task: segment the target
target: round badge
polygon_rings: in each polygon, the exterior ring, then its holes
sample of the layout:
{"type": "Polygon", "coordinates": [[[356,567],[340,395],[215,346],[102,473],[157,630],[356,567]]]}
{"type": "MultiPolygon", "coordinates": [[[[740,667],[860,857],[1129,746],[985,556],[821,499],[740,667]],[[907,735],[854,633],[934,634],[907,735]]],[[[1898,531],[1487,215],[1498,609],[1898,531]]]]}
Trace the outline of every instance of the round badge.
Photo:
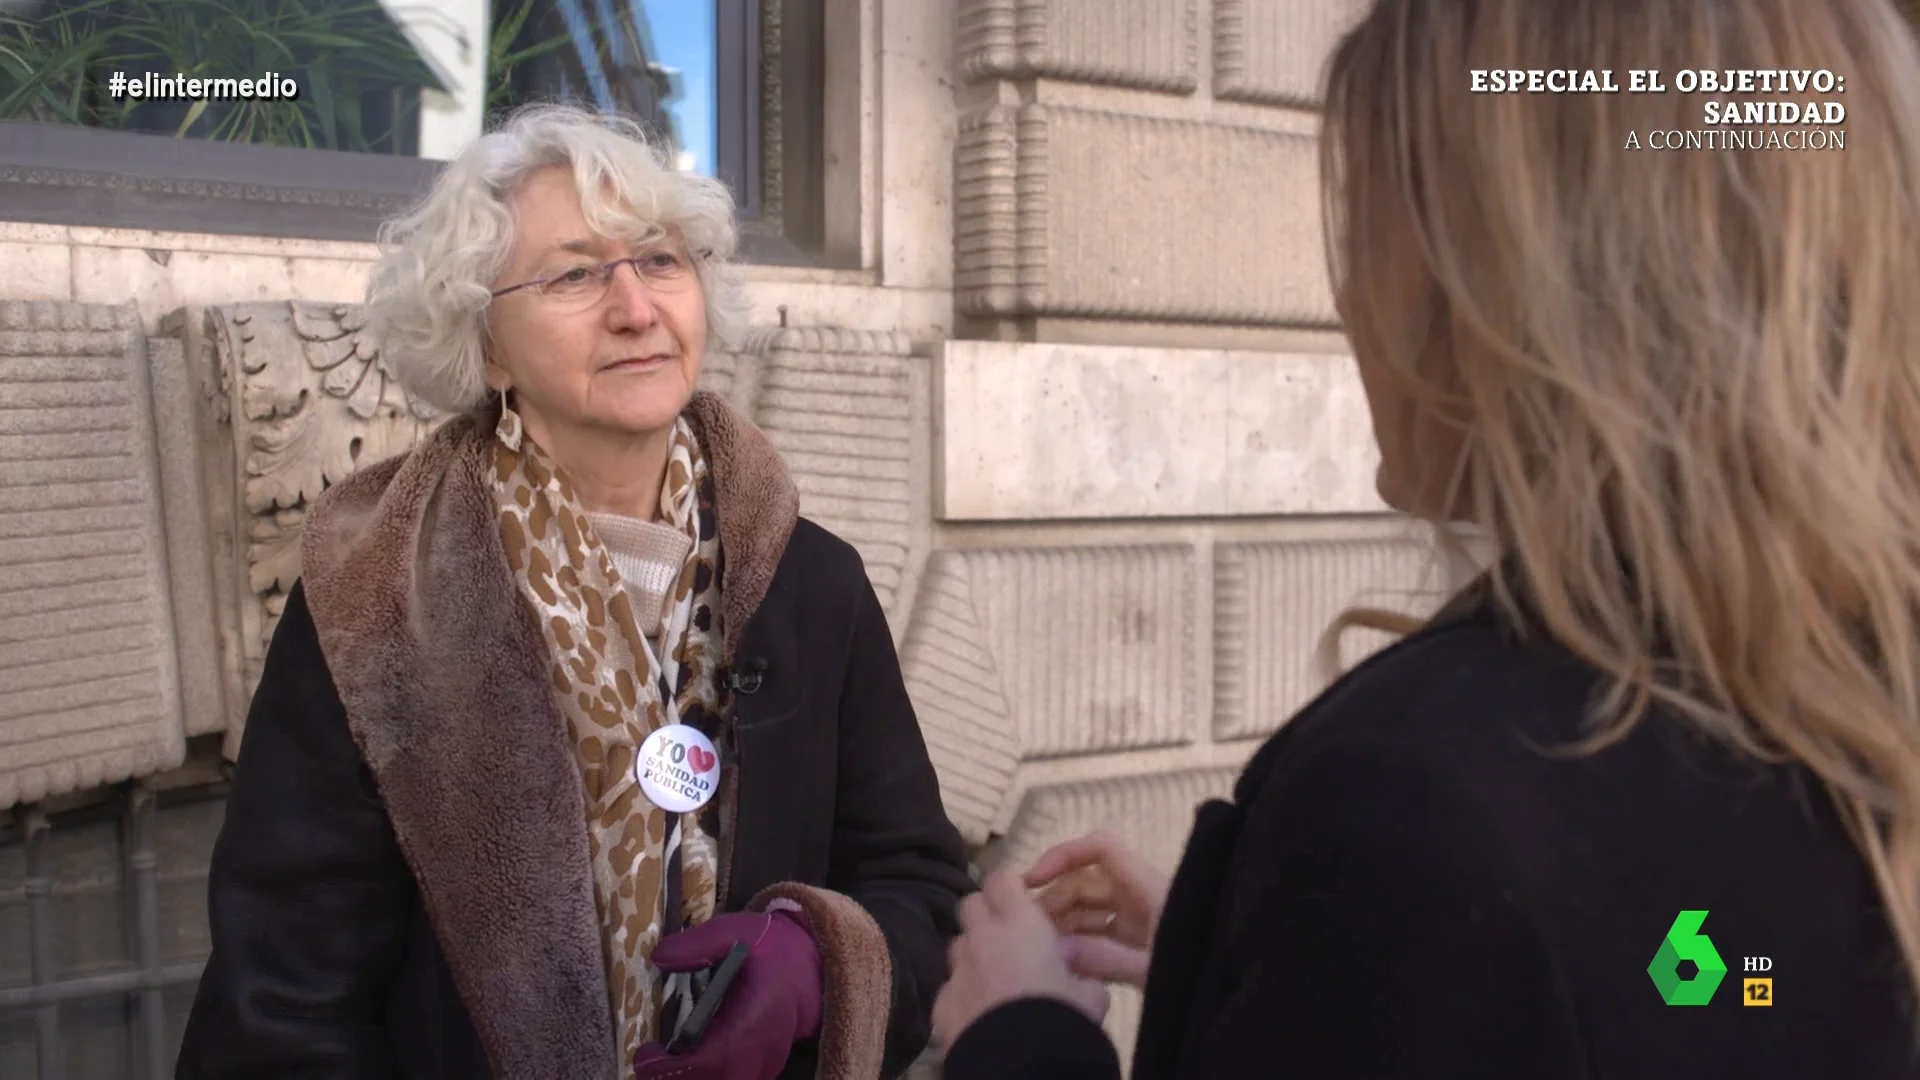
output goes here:
{"type": "Polygon", "coordinates": [[[672,813],[692,812],[706,805],[716,792],[720,775],[718,754],[710,740],[696,728],[683,724],[672,724],[654,731],[642,742],[635,764],[636,779],[644,795],[658,807],[672,813]]]}

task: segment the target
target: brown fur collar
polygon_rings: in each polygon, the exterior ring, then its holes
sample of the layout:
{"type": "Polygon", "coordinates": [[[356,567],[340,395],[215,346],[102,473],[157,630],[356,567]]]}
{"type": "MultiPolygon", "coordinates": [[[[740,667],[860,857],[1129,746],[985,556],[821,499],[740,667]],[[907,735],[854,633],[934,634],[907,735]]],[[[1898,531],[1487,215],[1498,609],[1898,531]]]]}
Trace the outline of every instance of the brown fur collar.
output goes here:
{"type": "Polygon", "coordinates": [[[764,598],[798,519],[799,494],[776,450],[760,430],[714,394],[697,393],[689,404],[688,414],[714,477],[716,503],[719,511],[723,566],[723,596],[726,660],[733,660],[741,632],[764,598]]]}
{"type": "MultiPolygon", "coordinates": [[[[493,1066],[501,1078],[608,1078],[619,1075],[592,885],[581,780],[551,690],[541,633],[511,580],[497,528],[488,467],[491,423],[462,417],[445,424],[409,453],[362,470],[322,494],[309,514],[302,543],[303,581],[321,646],[355,739],[372,772],[453,976],[493,1066]]],[[[687,410],[714,471],[723,550],[726,655],[761,602],[797,521],[798,494],[776,452],[760,431],[711,394],[697,394],[687,410]]],[[[721,814],[738,792],[727,784],[721,814]]],[[[723,881],[732,846],[723,842],[723,881]]]]}

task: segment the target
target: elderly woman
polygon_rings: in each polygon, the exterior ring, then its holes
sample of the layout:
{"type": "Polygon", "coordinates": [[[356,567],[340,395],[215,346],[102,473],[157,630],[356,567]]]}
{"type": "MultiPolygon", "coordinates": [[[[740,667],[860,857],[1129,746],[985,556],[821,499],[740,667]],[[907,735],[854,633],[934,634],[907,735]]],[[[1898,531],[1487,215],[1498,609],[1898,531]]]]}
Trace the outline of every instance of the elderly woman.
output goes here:
{"type": "Polygon", "coordinates": [[[387,362],[414,394],[456,415],[407,454],[363,469],[318,499],[304,527],[301,582],[291,591],[254,698],[209,886],[213,948],[183,1040],[180,1077],[653,1078],[708,1080],[895,1076],[923,1049],[961,894],[971,890],[962,840],[947,818],[880,606],[852,547],[798,515],[796,490],[771,445],[747,420],[695,386],[708,350],[740,324],[740,294],[726,267],[736,237],[728,194],[715,182],[673,171],[636,128],[619,121],[549,105],[522,113],[451,162],[422,207],[391,229],[369,302],[387,362]]]}
{"type": "Polygon", "coordinates": [[[1920,1069],[1920,381],[1920,242],[1920,48],[1888,0],[1380,0],[1333,54],[1325,127],[1337,296],[1380,442],[1379,491],[1391,505],[1434,523],[1471,523],[1500,557],[1430,623],[1349,673],[1255,753],[1231,797],[1202,807],[1172,886],[1111,840],[1072,841],[963,903],[953,977],[934,1010],[949,1080],[1119,1077],[1118,1055],[1098,1026],[1101,977],[1145,984],[1133,1078],[1378,1078],[1915,1077],[1920,1069]],[[1802,129],[1720,131],[1759,144],[1666,152],[1646,148],[1699,128],[1702,94],[1473,94],[1469,73],[1493,69],[1660,69],[1838,72],[1854,141],[1842,152],[1811,150],[1802,129]]]}

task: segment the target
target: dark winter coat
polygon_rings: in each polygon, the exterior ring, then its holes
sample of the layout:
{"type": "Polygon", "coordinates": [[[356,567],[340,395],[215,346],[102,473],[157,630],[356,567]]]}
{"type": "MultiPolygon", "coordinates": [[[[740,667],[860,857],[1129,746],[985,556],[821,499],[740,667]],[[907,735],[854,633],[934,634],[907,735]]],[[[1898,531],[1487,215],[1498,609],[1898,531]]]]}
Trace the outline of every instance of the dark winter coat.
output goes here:
{"type": "MultiPolygon", "coordinates": [[[[362,470],[321,496],[305,524],[302,582],[291,591],[251,707],[209,885],[213,947],[183,1040],[181,1078],[613,1079],[618,1073],[579,768],[551,689],[547,649],[504,561],[488,474],[490,426],[485,419],[451,421],[406,455],[362,470]]],[[[947,817],[883,614],[853,548],[798,515],[797,493],[771,444],[718,399],[701,393],[688,408],[715,477],[731,707],[713,733],[725,770],[718,800],[721,910],[754,909],[781,895],[802,903],[821,946],[827,984],[821,1036],[798,1049],[785,1076],[860,1079],[900,1073],[924,1047],[961,896],[972,888],[961,838],[947,817]]]]}
{"type": "MultiPolygon", "coordinates": [[[[1590,757],[1570,756],[1598,682],[1597,673],[1537,634],[1523,643],[1485,602],[1470,602],[1340,680],[1255,754],[1230,799],[1202,806],[1157,932],[1133,1064],[1133,1079],[1394,1078],[1873,1080],[1920,1076],[1909,987],[1869,867],[1828,799],[1804,769],[1744,761],[1657,713],[1623,741],[1590,757]],[[1649,969],[1681,910],[1706,911],[1702,929],[1727,971],[1707,1005],[1667,1005],[1649,969]]],[[[968,1029],[949,1052],[944,1080],[1118,1080],[1118,1056],[1099,1028],[1068,1006],[1037,998],[1001,1006],[968,1029]]]]}

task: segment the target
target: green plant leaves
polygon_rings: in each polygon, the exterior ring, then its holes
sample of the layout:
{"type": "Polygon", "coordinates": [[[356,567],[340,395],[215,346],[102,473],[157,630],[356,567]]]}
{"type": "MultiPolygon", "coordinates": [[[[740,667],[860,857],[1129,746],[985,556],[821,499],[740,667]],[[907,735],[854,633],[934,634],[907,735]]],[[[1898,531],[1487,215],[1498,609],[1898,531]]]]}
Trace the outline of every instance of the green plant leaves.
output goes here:
{"type": "Polygon", "coordinates": [[[0,118],[149,131],[222,140],[372,152],[396,152],[404,141],[396,137],[417,115],[417,91],[447,89],[379,2],[342,3],[337,0],[87,0],[57,5],[40,17],[0,16],[0,118]],[[270,72],[295,81],[301,90],[296,98],[200,99],[192,102],[110,98],[106,78],[115,72],[209,78],[257,79],[270,72]]]}

